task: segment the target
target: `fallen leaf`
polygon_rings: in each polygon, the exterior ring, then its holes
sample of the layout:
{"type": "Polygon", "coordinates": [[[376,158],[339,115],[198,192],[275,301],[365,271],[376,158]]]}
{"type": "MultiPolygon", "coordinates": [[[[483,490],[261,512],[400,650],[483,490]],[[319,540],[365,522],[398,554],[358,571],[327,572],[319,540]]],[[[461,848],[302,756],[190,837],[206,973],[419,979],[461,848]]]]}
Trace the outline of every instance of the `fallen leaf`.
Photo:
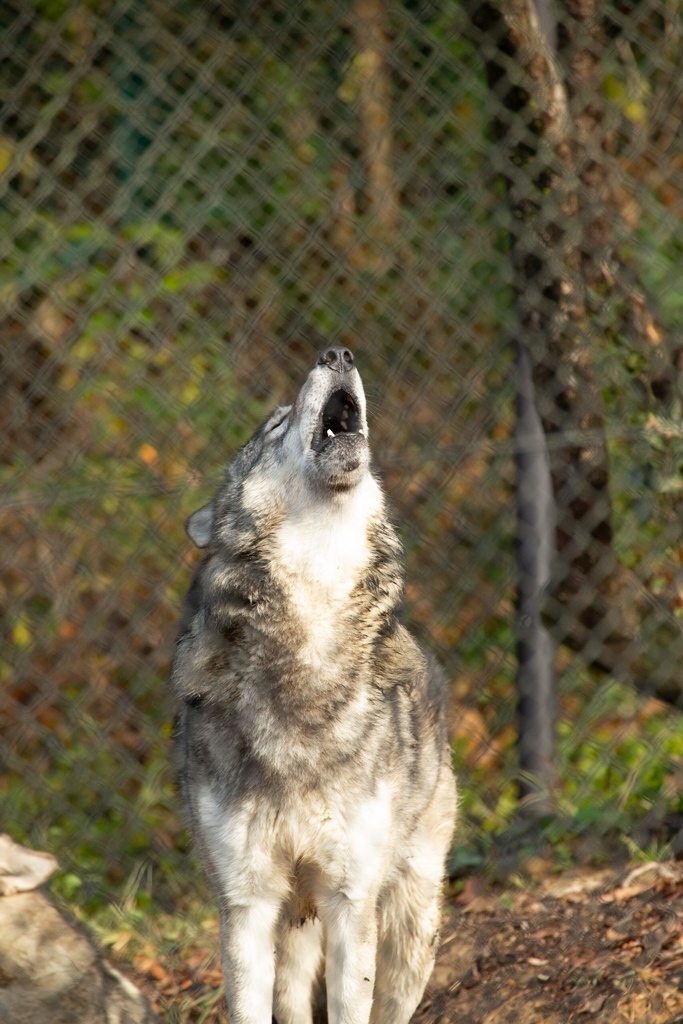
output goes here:
{"type": "Polygon", "coordinates": [[[621,886],[614,890],[613,896],[618,902],[623,902],[640,894],[653,886],[661,880],[672,881],[681,880],[682,874],[680,867],[660,862],[648,862],[632,870],[626,877],[621,886]]]}
{"type": "Polygon", "coordinates": [[[598,994],[591,998],[584,1001],[578,1011],[580,1013],[594,1014],[599,1012],[602,1008],[607,998],[607,994],[598,994]]]}
{"type": "Polygon", "coordinates": [[[468,906],[482,893],[483,887],[483,881],[481,876],[473,875],[466,878],[463,889],[456,900],[457,904],[463,906],[468,906]]]}
{"type": "Polygon", "coordinates": [[[156,461],[158,456],[155,448],[148,443],[143,443],[138,450],[138,454],[144,463],[149,466],[153,465],[156,461]]]}

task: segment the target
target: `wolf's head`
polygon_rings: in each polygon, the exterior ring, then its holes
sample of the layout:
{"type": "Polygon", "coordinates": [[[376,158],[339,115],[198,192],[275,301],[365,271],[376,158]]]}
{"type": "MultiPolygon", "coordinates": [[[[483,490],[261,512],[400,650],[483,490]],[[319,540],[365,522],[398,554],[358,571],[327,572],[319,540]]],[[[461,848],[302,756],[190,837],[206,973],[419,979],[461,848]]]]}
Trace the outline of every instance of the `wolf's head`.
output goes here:
{"type": "MultiPolygon", "coordinates": [[[[345,348],[329,348],[322,352],[293,404],[274,409],[239,453],[228,470],[226,484],[241,488],[243,508],[291,513],[300,505],[310,506],[311,502],[334,507],[356,491],[369,477],[370,455],[364,389],[351,352],[345,348]]],[[[187,533],[198,547],[206,547],[210,541],[215,511],[213,502],[191,515],[186,524],[187,533]]]]}

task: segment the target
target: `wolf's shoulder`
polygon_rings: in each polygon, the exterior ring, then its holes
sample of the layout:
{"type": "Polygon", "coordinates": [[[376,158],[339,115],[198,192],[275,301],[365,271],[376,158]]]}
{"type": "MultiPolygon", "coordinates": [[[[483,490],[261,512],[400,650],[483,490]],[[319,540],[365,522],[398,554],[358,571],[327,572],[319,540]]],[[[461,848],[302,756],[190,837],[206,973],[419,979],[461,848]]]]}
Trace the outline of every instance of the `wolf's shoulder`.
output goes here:
{"type": "Polygon", "coordinates": [[[426,723],[436,723],[444,718],[449,696],[448,683],[445,674],[432,655],[419,644],[402,623],[398,625],[378,646],[375,659],[375,684],[387,695],[399,695],[410,704],[415,716],[426,723]]]}

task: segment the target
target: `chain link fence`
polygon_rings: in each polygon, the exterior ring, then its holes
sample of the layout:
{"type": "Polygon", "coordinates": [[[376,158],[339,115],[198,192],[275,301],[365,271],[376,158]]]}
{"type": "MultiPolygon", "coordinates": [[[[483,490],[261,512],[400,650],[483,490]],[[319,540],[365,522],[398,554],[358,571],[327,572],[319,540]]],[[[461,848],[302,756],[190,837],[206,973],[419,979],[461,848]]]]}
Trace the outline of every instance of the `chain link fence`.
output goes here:
{"type": "Polygon", "coordinates": [[[168,759],[171,714],[164,689],[181,601],[196,559],[181,524],[215,489],[224,466],[271,406],[292,399],[324,343],[351,347],[367,386],[374,453],[392,501],[408,554],[407,616],[412,630],[438,655],[453,684],[452,740],[463,787],[463,819],[451,868],[455,871],[518,846],[525,806],[560,856],[588,856],[621,839],[655,851],[683,849],[683,551],[682,282],[683,216],[683,6],[676,0],[318,0],[191,3],[187,0],[0,0],[0,213],[2,625],[2,827],[19,840],[56,852],[65,868],[64,891],[92,902],[152,867],[164,886],[187,885],[187,847],[168,759]]]}

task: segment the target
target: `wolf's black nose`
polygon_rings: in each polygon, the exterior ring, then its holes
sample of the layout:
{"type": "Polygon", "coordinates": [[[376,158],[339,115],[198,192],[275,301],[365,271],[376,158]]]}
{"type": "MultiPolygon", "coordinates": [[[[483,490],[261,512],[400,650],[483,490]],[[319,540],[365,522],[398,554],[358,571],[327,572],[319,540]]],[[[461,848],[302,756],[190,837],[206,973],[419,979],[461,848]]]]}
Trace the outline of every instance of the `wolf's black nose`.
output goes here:
{"type": "Polygon", "coordinates": [[[354,364],[354,359],[353,355],[349,349],[340,347],[334,347],[322,351],[318,359],[318,365],[326,365],[331,369],[341,373],[350,370],[354,364]]]}

